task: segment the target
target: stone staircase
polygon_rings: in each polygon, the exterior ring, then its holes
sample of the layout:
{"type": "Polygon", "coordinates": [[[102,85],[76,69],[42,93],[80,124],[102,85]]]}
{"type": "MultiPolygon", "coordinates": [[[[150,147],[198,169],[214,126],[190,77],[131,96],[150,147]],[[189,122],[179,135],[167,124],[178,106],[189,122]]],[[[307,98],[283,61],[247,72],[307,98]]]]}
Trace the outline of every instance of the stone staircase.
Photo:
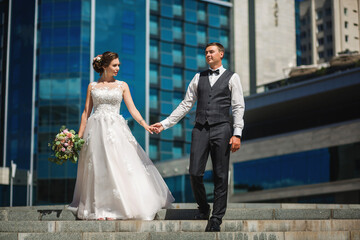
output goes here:
{"type": "Polygon", "coordinates": [[[196,204],[174,204],[174,209],[162,210],[158,212],[155,220],[151,221],[128,220],[106,221],[88,221],[76,220],[75,216],[63,206],[9,207],[0,208],[0,239],[13,240],[23,239],[30,240],[60,239],[65,240],[117,240],[121,239],[132,240],[148,240],[152,239],[167,240],[178,239],[185,240],[236,240],[311,240],[315,239],[328,240],[360,240],[360,205],[309,204],[238,204],[230,203],[219,233],[204,233],[207,221],[201,221],[191,220],[196,212],[196,204]]]}

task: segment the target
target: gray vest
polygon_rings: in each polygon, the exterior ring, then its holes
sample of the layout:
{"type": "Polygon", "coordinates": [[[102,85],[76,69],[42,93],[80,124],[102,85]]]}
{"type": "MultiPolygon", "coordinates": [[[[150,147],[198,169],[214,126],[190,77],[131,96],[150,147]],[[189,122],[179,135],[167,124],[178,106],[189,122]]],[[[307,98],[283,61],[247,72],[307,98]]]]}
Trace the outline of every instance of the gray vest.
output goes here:
{"type": "Polygon", "coordinates": [[[209,70],[200,73],[200,75],[197,90],[198,99],[197,101],[196,118],[196,122],[204,125],[207,121],[209,125],[225,122],[230,122],[230,117],[229,113],[231,105],[231,92],[229,89],[229,81],[233,74],[233,72],[227,70],[223,73],[212,87],[210,86],[208,74],[209,74],[209,70]]]}

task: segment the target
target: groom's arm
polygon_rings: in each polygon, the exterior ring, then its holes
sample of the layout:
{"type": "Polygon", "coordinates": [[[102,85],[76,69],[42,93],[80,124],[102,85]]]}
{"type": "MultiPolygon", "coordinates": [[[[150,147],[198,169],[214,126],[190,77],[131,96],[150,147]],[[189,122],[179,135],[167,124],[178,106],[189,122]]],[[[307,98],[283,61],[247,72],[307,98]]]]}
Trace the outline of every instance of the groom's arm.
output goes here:
{"type": "Polygon", "coordinates": [[[244,97],[239,75],[235,73],[234,73],[229,82],[229,86],[231,93],[231,103],[233,119],[233,126],[234,130],[233,135],[236,136],[241,136],[244,125],[244,121],[243,119],[245,108],[244,97]]]}
{"type": "Polygon", "coordinates": [[[192,80],[189,85],[184,99],[172,113],[164,120],[160,122],[161,126],[165,129],[167,129],[173,126],[181,120],[191,109],[197,100],[197,89],[199,78],[199,73],[197,73],[192,80]]]}
{"type": "Polygon", "coordinates": [[[231,144],[231,150],[232,152],[236,152],[241,146],[241,140],[240,138],[242,134],[242,130],[244,126],[243,116],[244,116],[245,105],[244,101],[243,92],[240,80],[238,74],[234,73],[229,82],[229,87],[231,91],[231,102],[234,124],[233,126],[234,130],[232,138],[230,140],[229,144],[231,144]]]}

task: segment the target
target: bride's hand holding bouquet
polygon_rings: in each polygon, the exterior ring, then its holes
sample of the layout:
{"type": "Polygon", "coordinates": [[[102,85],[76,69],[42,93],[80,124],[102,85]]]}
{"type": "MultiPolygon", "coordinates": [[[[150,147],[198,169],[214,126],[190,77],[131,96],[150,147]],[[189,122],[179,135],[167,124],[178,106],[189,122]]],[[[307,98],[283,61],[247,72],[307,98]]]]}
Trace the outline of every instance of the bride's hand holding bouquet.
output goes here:
{"type": "Polygon", "coordinates": [[[59,133],[56,135],[54,140],[50,143],[48,145],[53,151],[54,152],[52,156],[48,160],[55,163],[60,165],[69,160],[73,163],[76,163],[79,157],[79,153],[85,141],[76,134],[74,130],[69,130],[64,126],[62,126],[59,133]]]}

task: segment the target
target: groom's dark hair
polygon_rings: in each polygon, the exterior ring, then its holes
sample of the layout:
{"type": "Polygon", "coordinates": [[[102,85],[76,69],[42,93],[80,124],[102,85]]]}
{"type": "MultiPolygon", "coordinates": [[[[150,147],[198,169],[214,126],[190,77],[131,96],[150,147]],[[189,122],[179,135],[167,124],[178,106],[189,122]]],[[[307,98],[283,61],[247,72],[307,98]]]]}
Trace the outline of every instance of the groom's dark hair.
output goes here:
{"type": "Polygon", "coordinates": [[[205,48],[205,51],[207,47],[212,46],[216,46],[218,48],[219,52],[223,52],[225,55],[225,49],[223,45],[217,42],[211,42],[213,43],[208,43],[205,48]]]}

